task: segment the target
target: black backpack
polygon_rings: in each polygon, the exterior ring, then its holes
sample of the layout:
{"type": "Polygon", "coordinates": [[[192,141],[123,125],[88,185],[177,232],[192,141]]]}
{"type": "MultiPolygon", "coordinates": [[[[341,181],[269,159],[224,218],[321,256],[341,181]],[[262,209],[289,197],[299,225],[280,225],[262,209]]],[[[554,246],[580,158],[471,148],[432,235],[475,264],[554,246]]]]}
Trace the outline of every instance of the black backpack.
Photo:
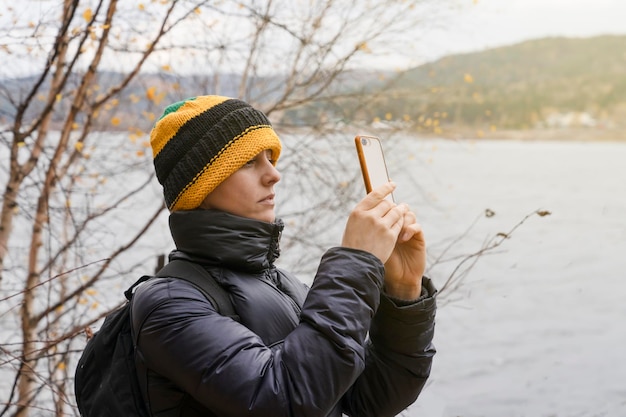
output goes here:
{"type": "MultiPolygon", "coordinates": [[[[80,415],[84,417],[146,417],[150,415],[142,396],[135,366],[134,354],[136,343],[131,333],[130,304],[135,288],[153,276],[143,276],[123,293],[127,300],[124,306],[107,316],[102,326],[87,343],[77,366],[75,374],[75,394],[80,415]]],[[[155,276],[160,277],[173,277],[186,280],[200,289],[219,313],[239,321],[227,293],[203,267],[188,261],[174,260],[161,269],[155,276]]]]}

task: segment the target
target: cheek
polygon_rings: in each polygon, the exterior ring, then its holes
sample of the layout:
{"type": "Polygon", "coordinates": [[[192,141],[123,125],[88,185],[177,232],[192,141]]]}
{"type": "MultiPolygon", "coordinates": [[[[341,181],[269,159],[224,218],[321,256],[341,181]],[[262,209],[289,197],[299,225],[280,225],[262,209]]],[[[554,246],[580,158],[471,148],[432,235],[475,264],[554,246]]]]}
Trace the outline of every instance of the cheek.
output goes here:
{"type": "Polygon", "coordinates": [[[224,185],[223,192],[224,190],[223,197],[242,202],[254,194],[254,178],[251,171],[244,170],[240,170],[227,179],[223,184],[224,185]]]}

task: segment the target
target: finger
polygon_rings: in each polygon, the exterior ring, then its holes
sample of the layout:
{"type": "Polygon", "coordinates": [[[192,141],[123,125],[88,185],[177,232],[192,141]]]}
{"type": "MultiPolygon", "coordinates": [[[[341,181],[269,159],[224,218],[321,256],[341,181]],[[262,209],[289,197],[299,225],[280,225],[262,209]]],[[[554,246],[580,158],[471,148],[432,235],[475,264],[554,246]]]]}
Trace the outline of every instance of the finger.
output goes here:
{"type": "Polygon", "coordinates": [[[404,214],[404,222],[405,226],[408,226],[412,224],[417,223],[416,215],[406,206],[406,211],[404,214]]]}
{"type": "Polygon", "coordinates": [[[384,201],[386,196],[390,194],[395,190],[396,186],[395,182],[389,182],[372,190],[357,206],[364,210],[368,210],[373,208],[379,205],[381,201],[384,201]]]}
{"type": "Polygon", "coordinates": [[[407,242],[412,239],[417,238],[423,241],[423,230],[422,226],[418,223],[414,223],[405,227],[404,227],[400,234],[399,239],[401,243],[407,242]]]}
{"type": "Polygon", "coordinates": [[[393,230],[397,237],[401,232],[404,224],[404,220],[405,214],[408,209],[408,207],[404,205],[395,206],[388,211],[382,218],[385,223],[387,227],[393,230]]]}

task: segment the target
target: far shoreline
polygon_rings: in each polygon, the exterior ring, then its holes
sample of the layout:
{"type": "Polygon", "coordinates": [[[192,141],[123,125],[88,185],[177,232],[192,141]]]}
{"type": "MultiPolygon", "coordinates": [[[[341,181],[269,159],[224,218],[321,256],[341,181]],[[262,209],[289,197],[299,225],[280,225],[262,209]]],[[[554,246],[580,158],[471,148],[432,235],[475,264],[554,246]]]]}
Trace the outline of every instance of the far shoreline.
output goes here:
{"type": "Polygon", "coordinates": [[[626,142],[626,129],[571,128],[555,128],[549,129],[508,130],[481,131],[480,129],[452,129],[448,130],[442,129],[444,131],[437,134],[426,134],[423,132],[419,132],[420,136],[427,137],[457,140],[504,140],[557,142],[626,142]]]}
{"type": "Polygon", "coordinates": [[[555,142],[626,143],[626,128],[599,128],[587,127],[512,129],[494,129],[484,130],[479,128],[465,127],[443,126],[436,132],[413,129],[407,126],[397,126],[380,124],[375,126],[353,125],[347,125],[331,127],[297,126],[284,126],[276,125],[277,131],[284,135],[318,132],[338,133],[342,135],[348,131],[353,136],[360,134],[368,134],[378,136],[382,138],[396,136],[400,134],[409,135],[417,138],[468,141],[485,140],[502,141],[506,140],[528,142],[555,142]]]}

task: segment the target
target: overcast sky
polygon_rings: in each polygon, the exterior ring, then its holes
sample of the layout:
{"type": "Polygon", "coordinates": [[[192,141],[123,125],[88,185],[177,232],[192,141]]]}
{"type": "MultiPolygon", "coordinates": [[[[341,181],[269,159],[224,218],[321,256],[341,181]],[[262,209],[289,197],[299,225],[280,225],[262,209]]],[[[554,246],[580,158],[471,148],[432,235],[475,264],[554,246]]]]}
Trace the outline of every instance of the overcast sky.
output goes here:
{"type": "Polygon", "coordinates": [[[524,40],[552,36],[586,37],[604,34],[626,34],[626,0],[463,0],[462,5],[439,27],[426,31],[421,39],[423,47],[418,48],[423,59],[428,60],[452,53],[481,50],[492,47],[516,43],[524,40]]]}
{"type": "MultiPolygon", "coordinates": [[[[417,66],[426,62],[435,60],[449,54],[478,51],[494,47],[550,36],[586,37],[607,34],[626,34],[626,0],[435,0],[436,9],[444,11],[431,15],[426,10],[422,25],[418,26],[415,35],[411,35],[408,40],[399,40],[394,47],[381,46],[371,57],[364,56],[361,61],[373,66],[388,69],[404,69],[417,66]]],[[[37,15],[50,8],[50,1],[16,3],[13,7],[21,11],[17,14],[23,19],[37,21],[37,15]]],[[[0,69],[0,75],[24,72],[23,65],[17,65],[0,69]]],[[[11,14],[0,12],[0,24],[10,24],[7,20],[11,14]]],[[[626,44],[624,50],[615,52],[622,54],[626,51],[626,44]]]]}

